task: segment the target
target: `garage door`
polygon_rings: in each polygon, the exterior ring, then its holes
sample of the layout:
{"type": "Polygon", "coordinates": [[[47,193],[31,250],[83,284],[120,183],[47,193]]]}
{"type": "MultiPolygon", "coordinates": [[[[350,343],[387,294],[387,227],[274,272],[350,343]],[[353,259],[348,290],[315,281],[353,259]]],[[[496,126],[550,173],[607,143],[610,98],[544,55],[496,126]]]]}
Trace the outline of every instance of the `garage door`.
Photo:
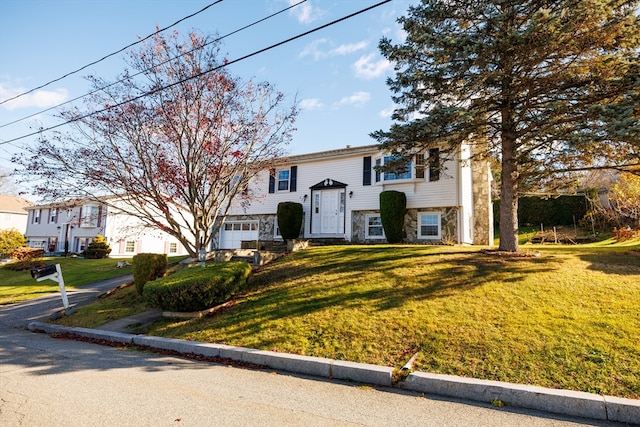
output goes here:
{"type": "Polygon", "coordinates": [[[220,249],[241,249],[241,241],[257,240],[259,235],[258,232],[258,223],[255,221],[236,221],[238,222],[227,221],[222,228],[220,238],[220,249]]]}

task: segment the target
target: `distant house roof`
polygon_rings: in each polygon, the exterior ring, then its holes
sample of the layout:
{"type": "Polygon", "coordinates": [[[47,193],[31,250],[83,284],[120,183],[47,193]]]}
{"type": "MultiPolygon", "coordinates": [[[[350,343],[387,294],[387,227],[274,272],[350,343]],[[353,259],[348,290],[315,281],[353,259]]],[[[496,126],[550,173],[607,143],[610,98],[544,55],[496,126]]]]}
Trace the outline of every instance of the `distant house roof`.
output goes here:
{"type": "Polygon", "coordinates": [[[25,209],[33,205],[32,203],[18,196],[14,196],[0,195],[0,212],[8,213],[21,214],[26,215],[27,213],[25,209]]]}

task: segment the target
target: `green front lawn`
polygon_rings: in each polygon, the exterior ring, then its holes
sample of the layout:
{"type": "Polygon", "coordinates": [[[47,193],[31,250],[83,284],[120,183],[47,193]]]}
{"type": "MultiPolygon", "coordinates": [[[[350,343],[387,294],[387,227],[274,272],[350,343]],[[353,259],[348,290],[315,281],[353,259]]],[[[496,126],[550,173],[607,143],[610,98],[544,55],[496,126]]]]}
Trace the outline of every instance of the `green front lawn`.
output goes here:
{"type": "MultiPolygon", "coordinates": [[[[43,259],[45,264],[60,264],[62,273],[66,287],[72,288],[111,278],[132,274],[132,267],[116,268],[117,262],[124,261],[131,263],[132,259],[87,259],[79,258],[47,257],[43,259]]],[[[22,301],[45,295],[59,290],[57,282],[49,280],[38,282],[31,277],[30,270],[18,271],[12,271],[5,264],[0,269],[0,305],[22,301]]]]}
{"type": "MultiPolygon", "coordinates": [[[[189,320],[162,320],[141,331],[147,334],[400,367],[417,352],[416,370],[583,391],[640,399],[640,239],[619,244],[607,240],[591,246],[525,245],[521,249],[540,256],[516,257],[481,252],[477,247],[422,246],[395,246],[391,245],[318,247],[296,252],[261,268],[253,274],[249,290],[235,299],[234,305],[211,317],[189,320]]],[[[78,311],[57,323],[92,327],[148,308],[131,286],[78,311]]]]}
{"type": "MultiPolygon", "coordinates": [[[[87,259],[79,258],[47,257],[43,259],[45,264],[60,264],[66,288],[72,288],[133,273],[131,266],[123,268],[116,268],[118,261],[127,261],[131,263],[133,259],[116,259],[112,258],[104,259],[87,259]]],[[[0,267],[0,305],[8,304],[27,300],[59,291],[58,284],[50,280],[38,282],[31,277],[30,270],[18,271],[11,271],[6,264],[0,267]]],[[[185,257],[170,257],[169,262],[175,262],[185,257]]]]}
{"type": "MultiPolygon", "coordinates": [[[[417,370],[591,392],[639,399],[640,392],[640,241],[631,246],[529,246],[525,248],[541,252],[539,257],[519,258],[480,253],[478,248],[437,246],[349,246],[312,248],[292,254],[262,268],[254,274],[250,290],[236,299],[233,306],[214,316],[190,320],[161,320],[145,330],[147,334],[400,367],[417,352],[417,370]]],[[[80,308],[77,314],[60,322],[84,326],[87,319],[108,313],[109,320],[119,317],[116,304],[109,308],[102,306],[80,308]]],[[[120,298],[140,302],[140,298],[129,288],[120,298]]]]}

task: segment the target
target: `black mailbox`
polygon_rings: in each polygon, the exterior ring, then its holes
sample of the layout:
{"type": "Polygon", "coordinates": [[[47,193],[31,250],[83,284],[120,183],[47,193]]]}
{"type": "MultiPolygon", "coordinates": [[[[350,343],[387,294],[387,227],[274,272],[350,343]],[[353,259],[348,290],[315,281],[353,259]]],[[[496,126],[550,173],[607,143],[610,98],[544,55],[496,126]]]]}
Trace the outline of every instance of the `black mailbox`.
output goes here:
{"type": "Polygon", "coordinates": [[[49,264],[51,265],[47,265],[33,269],[30,270],[32,277],[32,278],[37,279],[43,277],[49,276],[54,274],[57,273],[56,265],[54,264],[49,264]]]}

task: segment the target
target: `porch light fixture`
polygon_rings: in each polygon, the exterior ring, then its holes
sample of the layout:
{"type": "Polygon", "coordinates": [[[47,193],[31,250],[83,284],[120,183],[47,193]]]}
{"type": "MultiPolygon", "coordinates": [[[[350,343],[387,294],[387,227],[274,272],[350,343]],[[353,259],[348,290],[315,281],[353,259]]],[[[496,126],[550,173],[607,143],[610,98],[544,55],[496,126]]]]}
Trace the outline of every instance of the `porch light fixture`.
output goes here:
{"type": "Polygon", "coordinates": [[[353,196],[353,191],[350,191],[349,194],[349,198],[352,198],[353,196]]]}
{"type": "Polygon", "coordinates": [[[306,202],[308,198],[308,196],[306,193],[303,197],[303,201],[306,202]]]}

